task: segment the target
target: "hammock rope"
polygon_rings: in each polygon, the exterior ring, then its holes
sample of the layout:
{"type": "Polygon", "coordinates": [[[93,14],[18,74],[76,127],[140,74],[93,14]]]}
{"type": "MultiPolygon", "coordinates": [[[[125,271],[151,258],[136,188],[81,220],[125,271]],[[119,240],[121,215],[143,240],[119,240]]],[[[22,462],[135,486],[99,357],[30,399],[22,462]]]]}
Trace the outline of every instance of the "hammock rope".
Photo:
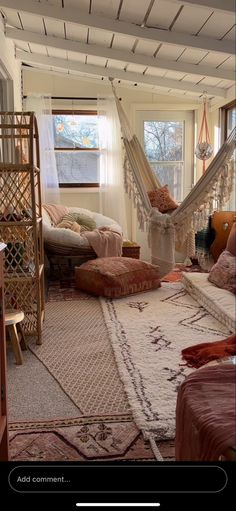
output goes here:
{"type": "Polygon", "coordinates": [[[112,80],[111,82],[112,90],[115,98],[126,155],[124,167],[124,176],[125,190],[133,200],[134,205],[137,209],[137,214],[139,226],[143,231],[146,226],[148,230],[148,238],[152,256],[152,263],[160,266],[160,272],[163,277],[172,269],[175,263],[175,245],[189,258],[195,256],[195,233],[207,225],[208,218],[214,210],[221,209],[230,198],[233,188],[234,166],[231,158],[235,147],[236,127],[231,133],[219,150],[204,173],[176,210],[169,214],[161,214],[157,208],[152,208],[147,192],[162,187],[153,171],[137,138],[132,132],[128,119],[118,98],[112,80]]]}
{"type": "Polygon", "coordinates": [[[203,160],[203,174],[206,170],[206,160],[211,157],[213,153],[213,149],[210,142],[210,138],[208,125],[207,118],[207,107],[206,96],[204,99],[203,115],[199,134],[198,143],[195,151],[196,157],[202,160],[203,160]],[[205,141],[204,138],[204,131],[205,133],[205,141]]]}

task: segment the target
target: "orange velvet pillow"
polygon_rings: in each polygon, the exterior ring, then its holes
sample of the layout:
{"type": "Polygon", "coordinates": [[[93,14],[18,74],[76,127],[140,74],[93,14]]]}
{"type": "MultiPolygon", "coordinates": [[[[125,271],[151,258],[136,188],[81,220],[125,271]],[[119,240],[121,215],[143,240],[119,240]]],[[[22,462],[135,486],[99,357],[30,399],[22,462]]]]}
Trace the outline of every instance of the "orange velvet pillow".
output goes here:
{"type": "Polygon", "coordinates": [[[178,208],[178,204],[175,201],[171,196],[168,187],[168,185],[166,185],[162,187],[153,191],[149,191],[148,194],[152,207],[156,207],[161,213],[165,213],[168,211],[174,210],[174,209],[178,208]]]}
{"type": "Polygon", "coordinates": [[[156,288],[161,286],[159,274],[159,267],[143,261],[132,258],[120,257],[105,257],[95,259],[87,262],[75,268],[75,275],[76,287],[82,290],[95,295],[116,298],[127,295],[145,291],[156,288]]]}

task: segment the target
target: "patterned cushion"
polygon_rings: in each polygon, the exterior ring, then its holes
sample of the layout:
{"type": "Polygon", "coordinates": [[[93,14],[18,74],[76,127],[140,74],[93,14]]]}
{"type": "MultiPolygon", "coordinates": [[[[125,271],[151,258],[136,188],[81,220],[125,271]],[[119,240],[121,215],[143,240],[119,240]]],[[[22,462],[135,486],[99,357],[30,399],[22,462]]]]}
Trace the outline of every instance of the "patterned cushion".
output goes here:
{"type": "Polygon", "coordinates": [[[136,259],[123,257],[107,257],[105,258],[99,258],[87,262],[75,268],[75,274],[76,286],[82,290],[98,296],[105,296],[113,298],[140,292],[160,287],[159,267],[136,259]]]}
{"type": "Polygon", "coordinates": [[[177,208],[178,208],[178,204],[175,201],[171,196],[168,187],[168,185],[166,185],[162,187],[153,191],[149,191],[148,194],[152,207],[156,207],[161,213],[165,213],[169,211],[171,211],[177,208]]]}
{"type": "Polygon", "coordinates": [[[235,294],[236,294],[236,257],[228,251],[224,250],[219,257],[217,261],[211,269],[208,279],[211,283],[215,284],[217,287],[228,290],[235,294]]]}
{"type": "Polygon", "coordinates": [[[90,231],[95,229],[96,227],[96,222],[89,216],[83,213],[73,212],[68,212],[61,220],[61,222],[77,222],[83,228],[80,230],[86,230],[90,231]]]}
{"type": "Polygon", "coordinates": [[[234,222],[231,229],[227,242],[226,249],[228,251],[233,255],[236,256],[236,222],[234,222]]]}

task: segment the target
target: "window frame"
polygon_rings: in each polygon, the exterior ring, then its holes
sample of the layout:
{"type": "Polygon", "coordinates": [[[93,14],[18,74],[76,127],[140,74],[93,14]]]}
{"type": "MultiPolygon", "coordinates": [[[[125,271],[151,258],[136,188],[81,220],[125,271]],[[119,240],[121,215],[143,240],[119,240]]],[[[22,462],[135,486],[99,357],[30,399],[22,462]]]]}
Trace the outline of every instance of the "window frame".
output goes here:
{"type": "MultiPolygon", "coordinates": [[[[182,192],[182,198],[181,203],[191,190],[194,182],[194,153],[193,149],[194,139],[194,134],[193,130],[194,126],[194,113],[193,109],[180,109],[180,107],[171,109],[166,107],[166,105],[160,108],[150,110],[145,108],[145,106],[141,109],[138,108],[135,112],[135,122],[137,134],[144,151],[144,121],[163,121],[165,122],[171,120],[184,122],[184,133],[185,135],[183,141],[183,168],[181,192],[182,192]]],[[[175,161],[170,161],[170,163],[175,163],[175,161]]],[[[148,162],[151,164],[154,162],[148,162]]]]}
{"type": "Polygon", "coordinates": [[[222,131],[221,129],[222,137],[222,143],[227,139],[228,125],[228,112],[233,109],[236,108],[236,100],[234,99],[229,103],[221,107],[221,123],[222,131]]]}
{"type": "MultiPolygon", "coordinates": [[[[87,115],[96,116],[98,115],[97,110],[87,110],[81,109],[83,110],[73,109],[52,109],[52,115],[72,115],[70,116],[77,115],[87,115]]],[[[87,183],[59,183],[59,188],[99,188],[101,183],[97,182],[93,183],[89,182],[87,183]]],[[[60,152],[64,151],[69,152],[100,152],[100,148],[77,148],[79,147],[73,148],[59,148],[54,146],[54,152],[60,152]]]]}

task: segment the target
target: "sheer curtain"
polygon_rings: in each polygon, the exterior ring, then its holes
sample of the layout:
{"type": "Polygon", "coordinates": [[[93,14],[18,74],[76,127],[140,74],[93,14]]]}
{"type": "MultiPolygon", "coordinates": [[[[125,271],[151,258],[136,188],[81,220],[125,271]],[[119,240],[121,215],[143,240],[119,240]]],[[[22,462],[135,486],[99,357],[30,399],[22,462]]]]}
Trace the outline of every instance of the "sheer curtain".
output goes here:
{"type": "Polygon", "coordinates": [[[42,201],[45,203],[60,203],[60,195],[54,147],[54,143],[53,124],[51,104],[51,98],[47,95],[31,94],[27,96],[24,105],[25,111],[30,111],[35,112],[37,120],[39,136],[40,160],[41,182],[42,201]]]}
{"type": "Polygon", "coordinates": [[[98,114],[99,136],[100,160],[100,212],[106,216],[113,218],[122,228],[124,237],[127,238],[127,225],[125,201],[125,196],[123,172],[123,161],[120,124],[114,99],[111,95],[104,98],[98,98],[97,108],[98,114]]]}

